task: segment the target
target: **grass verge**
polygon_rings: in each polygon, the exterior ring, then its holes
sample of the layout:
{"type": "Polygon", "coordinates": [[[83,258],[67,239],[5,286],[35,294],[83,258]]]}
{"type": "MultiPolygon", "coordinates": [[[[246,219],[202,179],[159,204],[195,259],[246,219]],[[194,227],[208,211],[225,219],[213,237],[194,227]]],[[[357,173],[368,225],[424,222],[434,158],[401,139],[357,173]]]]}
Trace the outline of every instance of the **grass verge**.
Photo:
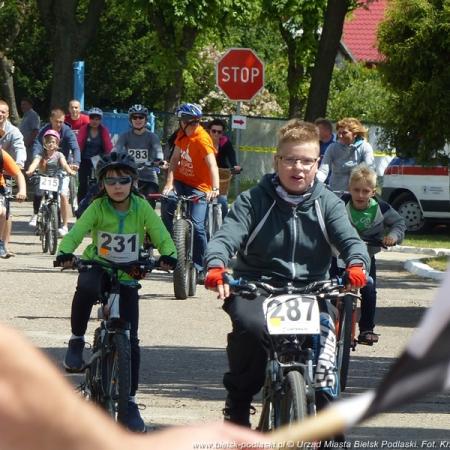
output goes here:
{"type": "Polygon", "coordinates": [[[420,261],[428,265],[435,270],[444,271],[446,271],[449,263],[449,257],[447,256],[443,256],[439,257],[434,257],[424,258],[420,261]]]}
{"type": "Polygon", "coordinates": [[[408,246],[420,247],[425,248],[450,248],[450,238],[449,234],[445,233],[441,234],[435,233],[437,234],[418,235],[408,234],[403,241],[401,245],[408,246]]]}

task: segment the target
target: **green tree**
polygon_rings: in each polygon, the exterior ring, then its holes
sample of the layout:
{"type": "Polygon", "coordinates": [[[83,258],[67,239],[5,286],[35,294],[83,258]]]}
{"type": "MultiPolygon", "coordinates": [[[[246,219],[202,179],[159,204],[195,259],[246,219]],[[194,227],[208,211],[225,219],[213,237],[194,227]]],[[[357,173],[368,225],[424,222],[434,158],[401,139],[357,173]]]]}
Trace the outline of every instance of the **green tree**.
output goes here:
{"type": "Polygon", "coordinates": [[[0,5],[0,32],[2,36],[0,43],[0,69],[1,95],[9,105],[11,120],[16,123],[19,118],[16,104],[14,84],[15,63],[13,49],[27,19],[33,8],[33,2],[29,0],[10,1],[5,4],[2,2],[0,5]]]}
{"type": "Polygon", "coordinates": [[[387,86],[395,92],[395,96],[390,104],[387,113],[388,139],[402,154],[418,156],[421,160],[426,160],[450,141],[450,129],[448,125],[450,121],[450,64],[450,0],[391,0],[386,19],[381,25],[379,31],[379,48],[386,58],[382,69],[387,86]]]}
{"type": "Polygon", "coordinates": [[[301,116],[304,111],[309,85],[310,77],[317,51],[326,0],[311,1],[307,0],[263,0],[263,7],[264,15],[275,23],[285,43],[288,63],[288,67],[286,80],[289,96],[288,117],[301,116]]]}
{"type": "Polygon", "coordinates": [[[196,44],[199,37],[212,30],[226,29],[230,21],[245,21],[249,14],[254,10],[255,2],[250,0],[135,0],[135,6],[144,10],[147,15],[148,19],[156,34],[160,51],[153,56],[164,76],[165,82],[164,87],[165,97],[164,107],[165,111],[173,111],[182,98],[184,90],[184,72],[188,67],[190,59],[198,58],[196,44]]]}
{"type": "Polygon", "coordinates": [[[86,49],[93,40],[97,29],[101,14],[105,5],[105,0],[64,0],[63,4],[56,0],[37,0],[42,21],[48,32],[48,40],[52,50],[53,60],[53,70],[51,100],[51,105],[65,106],[72,97],[73,79],[73,61],[83,59],[86,49]]]}
{"type": "Polygon", "coordinates": [[[365,123],[371,123],[383,125],[386,123],[386,110],[394,99],[394,95],[384,84],[380,73],[377,68],[367,68],[361,63],[345,62],[341,67],[335,67],[330,87],[330,94],[328,104],[328,116],[336,121],[344,117],[356,117],[365,123]]]}

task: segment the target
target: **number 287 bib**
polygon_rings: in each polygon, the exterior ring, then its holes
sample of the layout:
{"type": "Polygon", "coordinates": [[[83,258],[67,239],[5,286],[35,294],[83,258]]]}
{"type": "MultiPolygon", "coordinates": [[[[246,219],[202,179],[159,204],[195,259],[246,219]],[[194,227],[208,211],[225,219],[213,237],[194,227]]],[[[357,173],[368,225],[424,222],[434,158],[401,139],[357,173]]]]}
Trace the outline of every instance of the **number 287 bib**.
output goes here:
{"type": "Polygon", "coordinates": [[[139,238],[138,234],[117,234],[104,231],[98,231],[97,238],[97,247],[98,255],[107,260],[117,263],[125,263],[137,260],[139,255],[139,238]]]}

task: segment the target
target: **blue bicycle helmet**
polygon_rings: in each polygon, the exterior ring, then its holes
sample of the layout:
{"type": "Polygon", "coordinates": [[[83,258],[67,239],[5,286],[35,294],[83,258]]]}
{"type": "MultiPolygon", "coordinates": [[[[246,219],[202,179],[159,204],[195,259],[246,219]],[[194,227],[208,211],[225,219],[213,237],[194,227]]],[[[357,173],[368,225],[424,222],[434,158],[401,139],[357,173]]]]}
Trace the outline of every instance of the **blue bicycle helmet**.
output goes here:
{"type": "Polygon", "coordinates": [[[98,116],[103,117],[103,112],[100,108],[96,107],[93,107],[88,110],[88,116],[98,116]]]}
{"type": "Polygon", "coordinates": [[[121,169],[123,168],[129,170],[134,178],[137,178],[137,165],[133,157],[127,153],[121,152],[112,152],[112,153],[102,156],[98,162],[96,168],[96,175],[98,182],[102,179],[108,170],[113,169],[121,169]]]}
{"type": "Polygon", "coordinates": [[[148,109],[144,106],[140,104],[136,104],[132,106],[131,106],[128,111],[128,116],[131,121],[131,116],[135,114],[144,115],[147,119],[149,112],[148,114],[148,109]]]}
{"type": "Polygon", "coordinates": [[[176,117],[184,121],[188,121],[202,118],[202,110],[200,106],[196,104],[190,103],[185,103],[178,106],[175,112],[176,117]]]}

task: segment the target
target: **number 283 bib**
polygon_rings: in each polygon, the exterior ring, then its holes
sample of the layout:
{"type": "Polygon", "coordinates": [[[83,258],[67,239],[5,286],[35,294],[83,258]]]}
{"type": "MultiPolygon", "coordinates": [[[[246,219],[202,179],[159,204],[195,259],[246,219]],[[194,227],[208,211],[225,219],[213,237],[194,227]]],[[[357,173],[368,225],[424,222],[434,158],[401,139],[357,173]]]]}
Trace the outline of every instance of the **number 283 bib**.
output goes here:
{"type": "Polygon", "coordinates": [[[104,231],[98,231],[97,238],[97,247],[98,255],[107,260],[117,263],[125,263],[137,260],[139,255],[139,238],[138,234],[117,234],[104,231]]]}

